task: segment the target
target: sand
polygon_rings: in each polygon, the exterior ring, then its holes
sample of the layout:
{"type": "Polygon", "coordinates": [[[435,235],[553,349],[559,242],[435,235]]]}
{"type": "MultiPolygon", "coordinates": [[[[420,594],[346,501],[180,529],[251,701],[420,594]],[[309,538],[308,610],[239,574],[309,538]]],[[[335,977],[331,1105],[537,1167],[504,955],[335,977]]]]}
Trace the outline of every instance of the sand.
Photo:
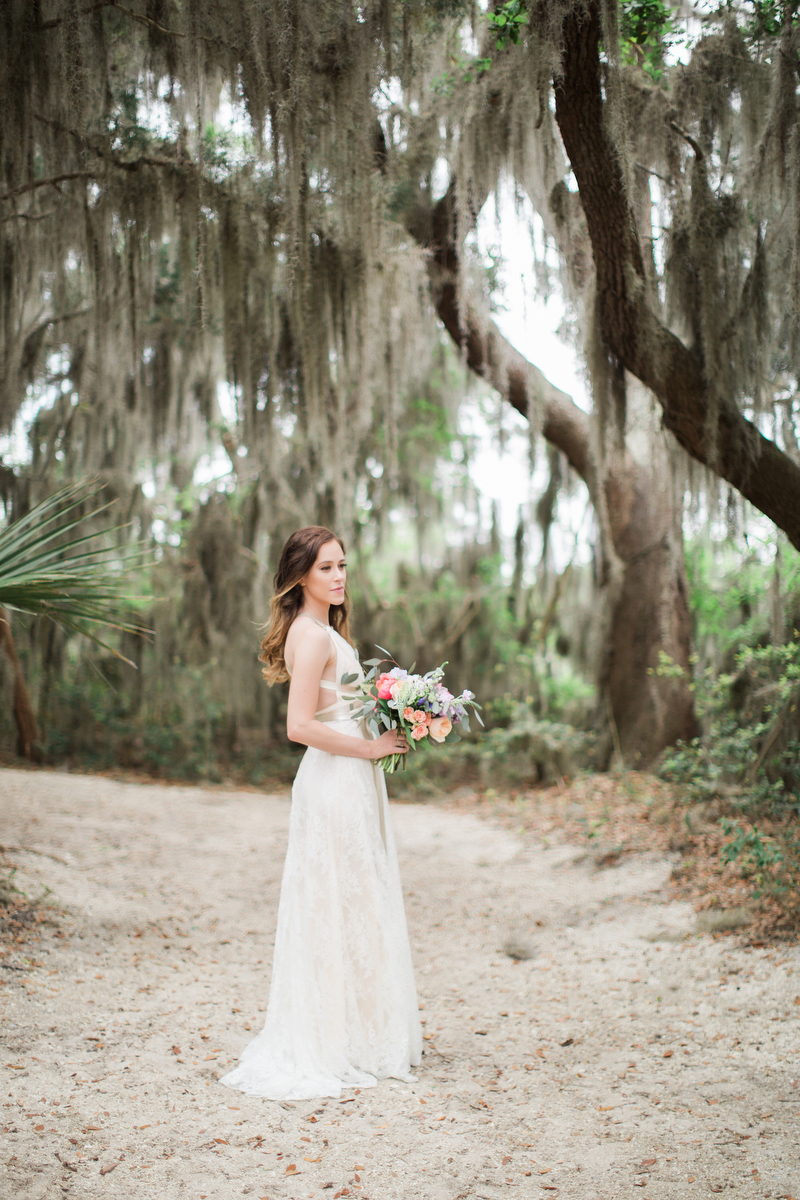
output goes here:
{"type": "Polygon", "coordinates": [[[477,816],[430,805],[393,805],[426,1041],[417,1084],[388,1081],[338,1100],[277,1104],[232,1093],[218,1082],[261,1021],[267,994],[279,882],[288,829],[289,798],[229,790],[151,786],[55,772],[1,770],[0,840],[18,869],[15,884],[34,899],[45,893],[54,917],[26,941],[6,943],[0,965],[3,1052],[1,1196],[21,1200],[67,1196],[226,1200],[243,1195],[281,1200],[358,1196],[381,1200],[488,1200],[512,1194],[540,1198],[664,1200],[733,1193],[738,1200],[800,1196],[800,952],[796,946],[751,947],[738,938],[697,935],[691,907],[669,900],[669,860],[641,855],[599,871],[577,846],[541,844],[477,816]],[[503,947],[532,957],[513,960],[503,947]]]}

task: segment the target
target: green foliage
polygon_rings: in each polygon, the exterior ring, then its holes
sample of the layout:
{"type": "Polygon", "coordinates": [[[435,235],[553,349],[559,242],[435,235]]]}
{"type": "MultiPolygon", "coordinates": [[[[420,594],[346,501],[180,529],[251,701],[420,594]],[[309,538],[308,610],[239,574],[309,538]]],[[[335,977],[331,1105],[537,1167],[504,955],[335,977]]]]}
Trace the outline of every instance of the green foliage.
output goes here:
{"type": "MultiPolygon", "coordinates": [[[[759,42],[766,38],[779,38],[783,29],[785,5],[774,0],[745,0],[744,11],[750,10],[749,19],[745,19],[743,26],[745,37],[750,41],[759,42]]],[[[793,14],[793,23],[796,24],[798,19],[797,14],[793,14]]]]}
{"type": "Polygon", "coordinates": [[[529,785],[571,776],[591,765],[594,740],[592,733],[578,729],[571,725],[537,716],[529,699],[506,706],[507,724],[488,731],[480,747],[479,758],[482,780],[485,784],[501,780],[506,785],[529,785]]]}
{"type": "MultiPolygon", "coordinates": [[[[736,864],[753,889],[754,896],[773,900],[793,919],[800,900],[800,841],[797,828],[800,815],[800,601],[799,556],[782,546],[780,557],[770,564],[752,550],[738,557],[732,547],[721,548],[705,541],[688,545],[687,556],[698,653],[694,656],[692,686],[704,734],[689,744],[679,744],[663,754],[659,774],[682,787],[687,802],[702,803],[709,816],[720,819],[726,840],[721,853],[723,863],[736,864]],[[776,621],[776,598],[782,598],[784,617],[776,621]],[[787,641],[770,641],[775,634],[789,635],[787,641]]],[[[655,673],[670,676],[680,673],[680,668],[664,657],[655,673]]]]}
{"type": "Polygon", "coordinates": [[[800,640],[795,639],[788,645],[744,649],[736,656],[734,673],[714,675],[710,670],[696,676],[692,683],[705,733],[687,745],[681,743],[665,752],[659,769],[664,778],[685,786],[690,797],[697,802],[724,796],[734,808],[762,812],[773,817],[800,812],[800,741],[793,733],[800,694],[800,640]]]}
{"type": "Polygon", "coordinates": [[[147,633],[142,626],[124,619],[120,614],[124,608],[133,606],[134,600],[128,593],[125,568],[141,564],[141,552],[137,547],[122,549],[107,542],[107,535],[118,531],[103,528],[86,532],[88,522],[107,509],[108,505],[97,506],[96,500],[101,488],[93,483],[76,483],[59,490],[0,531],[0,605],[27,613],[48,616],[66,629],[82,633],[105,648],[110,649],[93,631],[100,624],[133,633],[147,633]]]}
{"type": "Polygon", "coordinates": [[[113,660],[92,663],[80,661],[53,683],[47,698],[48,709],[56,718],[49,723],[44,749],[46,761],[56,763],[70,762],[84,770],[129,770],[165,779],[218,782],[228,777],[251,784],[289,784],[296,770],[300,749],[273,745],[266,749],[261,738],[240,730],[232,731],[226,707],[210,685],[210,670],[183,666],[174,675],[160,697],[151,697],[146,706],[137,705],[135,693],[119,675],[113,660]]]}
{"type": "MultiPolygon", "coordinates": [[[[509,43],[519,45],[523,28],[529,23],[524,0],[506,0],[485,16],[497,51],[503,51],[509,43]]],[[[451,59],[454,70],[443,72],[432,80],[432,89],[435,95],[443,97],[452,97],[458,82],[469,84],[491,69],[492,61],[491,56],[468,57],[463,55],[452,55],[451,59]]]]}
{"type": "Polygon", "coordinates": [[[671,36],[674,30],[672,6],[662,0],[622,0],[620,7],[620,40],[623,60],[638,65],[653,82],[659,82],[664,72],[665,64],[665,51],[674,40],[671,36]]]}
{"type": "MultiPolygon", "coordinates": [[[[724,846],[721,857],[725,863],[738,862],[743,874],[747,877],[753,877],[757,885],[756,896],[762,894],[764,881],[770,869],[784,861],[784,856],[772,838],[763,836],[755,826],[748,830],[743,828],[740,821],[723,818],[722,825],[724,834],[732,839],[724,846]]],[[[781,891],[785,891],[785,885],[779,882],[776,887],[781,891]]]]}
{"type": "Polygon", "coordinates": [[[498,50],[504,50],[508,43],[519,44],[522,27],[528,23],[528,18],[524,6],[524,0],[506,0],[495,9],[487,14],[487,20],[491,31],[495,37],[495,44],[498,50]]]}
{"type": "MultiPolygon", "coordinates": [[[[770,592],[776,567],[771,568],[763,561],[766,548],[751,538],[751,545],[743,554],[730,543],[720,544],[699,538],[686,543],[686,562],[690,591],[690,602],[695,625],[695,643],[701,664],[716,669],[725,664],[730,668],[731,656],[745,647],[754,645],[766,636],[769,625],[770,592]]],[[[779,567],[781,592],[788,595],[800,593],[800,554],[784,546],[779,567]]]]}
{"type": "Polygon", "coordinates": [[[471,58],[463,56],[452,56],[452,63],[455,70],[441,73],[432,80],[432,89],[435,95],[447,98],[454,94],[458,82],[468,84],[489,70],[491,66],[491,57],[479,57],[471,58]]]}

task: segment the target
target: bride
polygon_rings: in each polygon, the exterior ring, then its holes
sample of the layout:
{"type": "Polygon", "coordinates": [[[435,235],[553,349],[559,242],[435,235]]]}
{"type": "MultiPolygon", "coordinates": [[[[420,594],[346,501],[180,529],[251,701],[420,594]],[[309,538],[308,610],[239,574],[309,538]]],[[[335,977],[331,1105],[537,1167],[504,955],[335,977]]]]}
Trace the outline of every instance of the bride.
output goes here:
{"type": "Polygon", "coordinates": [[[287,724],[289,739],[307,746],[293,786],[288,846],[281,888],[270,993],[264,1029],[243,1051],[240,1064],[221,1081],[248,1094],[273,1099],[337,1097],[343,1087],[371,1087],[382,1076],[413,1080],[409,1069],[421,1060],[421,1028],[396,852],[391,828],[384,775],[376,760],[409,749],[400,730],[386,731],[374,741],[351,713],[355,705],[341,679],[346,674],[364,678],[349,634],[344,546],[328,529],[312,525],[293,533],[284,547],[276,574],[269,629],[260,649],[264,675],[270,684],[290,678],[287,724]]]}

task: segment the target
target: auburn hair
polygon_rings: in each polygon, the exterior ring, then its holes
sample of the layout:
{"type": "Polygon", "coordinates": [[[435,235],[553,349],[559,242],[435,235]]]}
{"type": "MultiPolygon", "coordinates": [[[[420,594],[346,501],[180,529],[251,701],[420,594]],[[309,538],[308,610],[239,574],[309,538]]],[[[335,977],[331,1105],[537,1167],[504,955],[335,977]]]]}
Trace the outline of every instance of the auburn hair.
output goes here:
{"type": "MultiPolygon", "coordinates": [[[[303,606],[303,589],[299,583],[315,563],[321,547],[330,541],[336,541],[345,553],[345,543],[328,528],[320,526],[308,526],[294,532],[284,545],[274,579],[274,591],[270,604],[270,619],[266,627],[267,631],[261,643],[259,659],[264,664],[263,675],[270,685],[287,680],[289,676],[284,659],[285,644],[289,629],[303,606]]],[[[331,605],[329,609],[329,624],[342,636],[350,642],[348,596],[346,588],[344,598],[340,605],[331,605]]]]}

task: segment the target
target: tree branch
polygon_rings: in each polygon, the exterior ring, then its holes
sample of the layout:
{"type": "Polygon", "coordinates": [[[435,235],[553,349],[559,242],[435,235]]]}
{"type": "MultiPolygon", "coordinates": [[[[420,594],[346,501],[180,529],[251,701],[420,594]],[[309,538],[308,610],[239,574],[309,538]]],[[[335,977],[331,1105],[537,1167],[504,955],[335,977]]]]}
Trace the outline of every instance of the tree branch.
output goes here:
{"type": "MultiPolygon", "coordinates": [[[[98,2],[82,10],[81,15],[88,15],[105,8],[109,8],[119,11],[131,19],[164,35],[179,38],[185,38],[190,35],[184,32],[167,29],[151,18],[133,11],[116,2],[116,0],[98,0],[98,2]]],[[[43,32],[57,27],[63,23],[63,18],[56,18],[34,27],[34,32],[43,32]]],[[[201,40],[214,45],[223,44],[204,35],[197,35],[201,40]]]]}
{"type": "MultiPolygon", "coordinates": [[[[542,435],[564,453],[574,470],[587,484],[596,503],[597,478],[591,448],[589,416],[574,403],[570,396],[553,385],[542,372],[510,344],[490,318],[468,309],[463,312],[458,285],[457,219],[455,188],[453,183],[431,212],[410,214],[406,227],[418,243],[429,251],[428,268],[436,311],[452,339],[463,351],[467,364],[475,373],[484,378],[528,420],[540,412],[542,435]]],[[[471,207],[481,208],[477,201],[471,207]]]]}
{"type": "Polygon", "coordinates": [[[8,200],[40,188],[53,186],[57,191],[59,183],[75,179],[95,179],[96,174],[88,172],[69,172],[44,179],[36,180],[8,191],[0,195],[0,201],[8,200]]]}
{"type": "Polygon", "coordinates": [[[593,252],[601,330],[608,351],[653,392],[663,411],[663,422],[686,451],[732,485],[788,535],[793,545],[800,549],[800,467],[741,414],[733,398],[716,394],[698,351],[688,349],[660,320],[649,304],[640,246],[625,189],[618,153],[605,126],[599,56],[601,28],[599,0],[589,0],[585,6],[574,6],[564,21],[564,52],[560,77],[555,80],[556,119],[577,182],[593,252]]]}

